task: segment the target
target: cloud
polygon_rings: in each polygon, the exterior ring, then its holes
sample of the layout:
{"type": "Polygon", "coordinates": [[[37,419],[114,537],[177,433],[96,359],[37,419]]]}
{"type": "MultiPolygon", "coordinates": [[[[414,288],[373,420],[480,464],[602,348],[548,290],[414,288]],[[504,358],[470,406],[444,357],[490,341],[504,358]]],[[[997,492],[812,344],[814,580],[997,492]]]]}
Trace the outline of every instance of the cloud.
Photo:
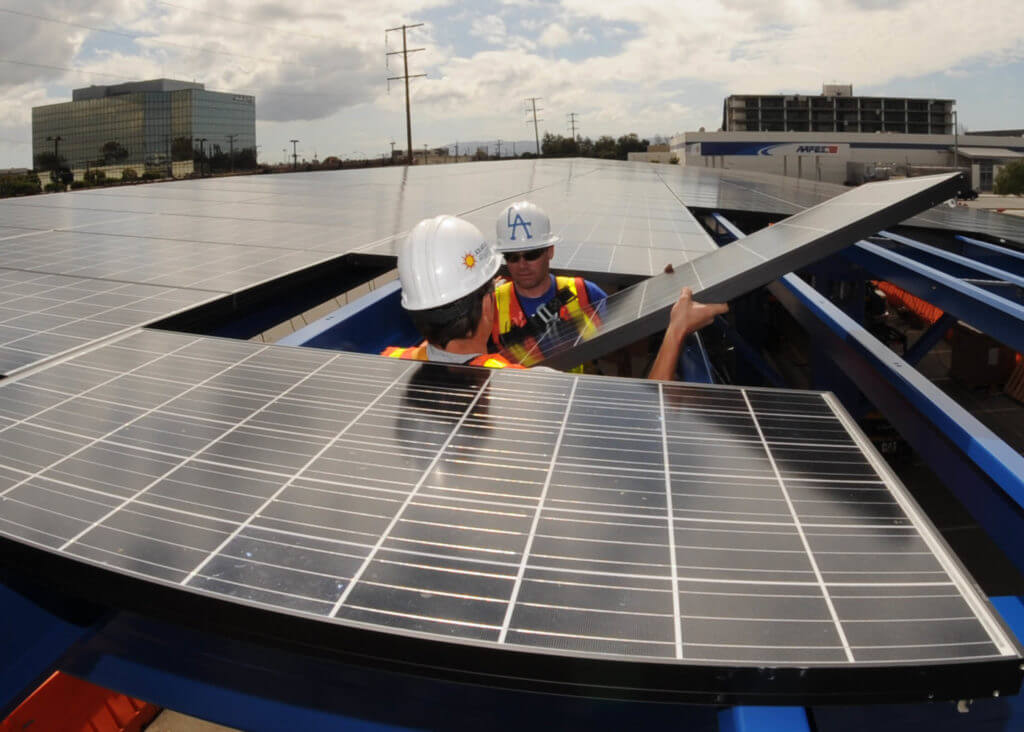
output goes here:
{"type": "Polygon", "coordinates": [[[568,31],[560,24],[554,23],[546,28],[541,35],[539,39],[540,46],[553,47],[565,46],[571,41],[571,37],[568,31]]]}
{"type": "MultiPolygon", "coordinates": [[[[203,81],[209,89],[255,93],[258,120],[272,130],[297,120],[347,141],[391,137],[404,131],[402,94],[385,95],[387,75],[397,76],[400,63],[384,68],[383,29],[407,23],[431,21],[409,32],[409,45],[428,49],[410,57],[410,72],[430,75],[413,83],[414,127],[437,136],[464,129],[477,140],[489,134],[512,139],[523,130],[523,97],[542,96],[547,129],[561,133],[566,112],[580,112],[584,135],[633,131],[643,134],[719,126],[721,97],[728,93],[815,92],[826,79],[849,80],[857,90],[932,75],[954,81],[967,69],[1001,68],[1024,60],[1024,8],[1019,0],[990,0],[983,13],[963,13],[952,23],[925,0],[710,0],[681,7],[661,0],[550,0],[507,0],[482,6],[443,0],[353,0],[338,4],[320,0],[169,0],[173,5],[154,0],[5,0],[5,8],[66,21],[63,25],[0,12],[0,57],[23,62],[0,65],[0,139],[26,140],[31,105],[69,99],[71,87],[161,76],[203,81]],[[115,30],[138,38],[87,30],[80,25],[115,30]]],[[[944,91],[930,88],[920,93],[940,97],[944,91]]],[[[390,33],[391,51],[401,39],[390,33]]]]}

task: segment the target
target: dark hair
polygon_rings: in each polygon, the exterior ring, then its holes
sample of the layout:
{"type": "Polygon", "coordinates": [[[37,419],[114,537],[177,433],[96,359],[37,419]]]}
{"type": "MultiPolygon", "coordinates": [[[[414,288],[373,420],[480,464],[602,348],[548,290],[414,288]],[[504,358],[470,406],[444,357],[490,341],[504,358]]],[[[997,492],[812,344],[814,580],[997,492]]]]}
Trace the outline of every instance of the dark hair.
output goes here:
{"type": "Polygon", "coordinates": [[[451,340],[468,337],[476,330],[482,317],[483,300],[493,289],[493,281],[489,281],[473,292],[446,305],[424,310],[407,311],[418,331],[430,344],[444,349],[451,340]]]}

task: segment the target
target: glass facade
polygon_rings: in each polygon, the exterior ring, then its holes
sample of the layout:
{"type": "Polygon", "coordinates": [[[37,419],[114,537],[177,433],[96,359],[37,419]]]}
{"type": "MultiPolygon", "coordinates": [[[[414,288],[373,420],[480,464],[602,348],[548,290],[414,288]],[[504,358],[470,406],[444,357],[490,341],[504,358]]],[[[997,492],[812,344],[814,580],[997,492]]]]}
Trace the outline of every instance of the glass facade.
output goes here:
{"type": "MultiPolygon", "coordinates": [[[[132,91],[101,96],[103,89],[83,90],[95,97],[32,108],[33,160],[36,168],[45,168],[55,152],[54,138],[60,137],[55,151],[66,166],[76,170],[100,167],[120,169],[126,167],[136,168],[140,174],[147,169],[167,169],[171,161],[191,161],[202,146],[208,156],[221,152],[255,150],[255,99],[251,96],[209,91],[199,88],[180,89],[168,91],[132,91]]],[[[128,88],[156,85],[152,81],[122,86],[128,88]]]]}

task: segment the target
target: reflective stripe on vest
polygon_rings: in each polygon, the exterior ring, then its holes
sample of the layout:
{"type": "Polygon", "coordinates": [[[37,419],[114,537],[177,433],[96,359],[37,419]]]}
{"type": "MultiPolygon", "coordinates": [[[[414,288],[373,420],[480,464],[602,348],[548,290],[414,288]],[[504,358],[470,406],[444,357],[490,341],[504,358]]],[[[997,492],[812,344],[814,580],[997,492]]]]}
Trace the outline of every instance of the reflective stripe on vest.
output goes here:
{"type": "MultiPolygon", "coordinates": [[[[428,361],[427,352],[427,342],[425,341],[417,347],[388,347],[380,354],[387,357],[409,360],[428,361]]],[[[482,354],[469,361],[466,365],[493,368],[506,368],[521,369],[526,367],[509,361],[499,354],[482,354]]]]}
{"type": "Polygon", "coordinates": [[[517,364],[509,361],[499,354],[483,354],[470,361],[467,365],[476,366],[483,366],[489,368],[500,368],[523,369],[527,367],[517,364]]]}
{"type": "Polygon", "coordinates": [[[392,358],[396,358],[408,360],[415,360],[424,361],[428,360],[427,355],[427,342],[423,341],[419,346],[413,347],[389,347],[384,350],[381,355],[392,358]]]}

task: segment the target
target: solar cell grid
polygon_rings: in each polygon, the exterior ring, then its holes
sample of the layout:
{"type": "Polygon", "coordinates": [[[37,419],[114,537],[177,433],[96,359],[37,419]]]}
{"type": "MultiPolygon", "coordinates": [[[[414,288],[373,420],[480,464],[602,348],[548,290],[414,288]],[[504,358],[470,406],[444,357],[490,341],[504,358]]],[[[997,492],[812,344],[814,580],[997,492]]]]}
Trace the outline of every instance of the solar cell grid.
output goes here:
{"type": "Polygon", "coordinates": [[[9,373],[44,358],[58,355],[211,299],[211,293],[12,270],[0,269],[0,372],[9,373]]]}
{"type": "Polygon", "coordinates": [[[0,534],[15,542],[193,593],[300,615],[351,628],[374,629],[491,649],[531,649],[614,661],[648,659],[662,663],[801,666],[954,661],[999,662],[1020,654],[932,530],[830,395],[696,386],[540,372],[491,371],[274,347],[156,332],[138,332],[60,365],[0,385],[0,534]]]}

